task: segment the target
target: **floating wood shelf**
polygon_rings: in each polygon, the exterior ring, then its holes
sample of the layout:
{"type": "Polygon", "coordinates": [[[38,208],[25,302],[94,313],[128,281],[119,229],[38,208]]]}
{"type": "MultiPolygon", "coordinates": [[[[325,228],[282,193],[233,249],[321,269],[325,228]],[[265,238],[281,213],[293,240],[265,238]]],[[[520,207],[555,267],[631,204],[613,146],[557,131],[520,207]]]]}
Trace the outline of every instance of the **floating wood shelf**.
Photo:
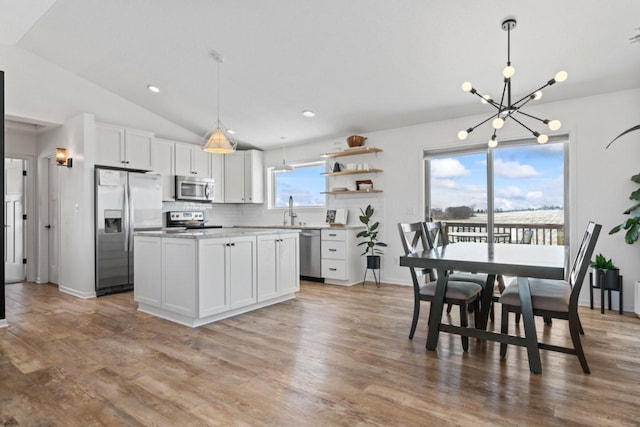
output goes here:
{"type": "Polygon", "coordinates": [[[372,147],[363,147],[361,148],[355,148],[350,150],[346,150],[337,152],[331,152],[323,154],[322,157],[328,158],[332,158],[346,156],[376,153],[384,151],[380,148],[372,147]]]}
{"type": "Polygon", "coordinates": [[[380,193],[384,191],[382,190],[376,189],[373,189],[369,190],[352,190],[338,191],[334,191],[322,192],[322,194],[338,195],[343,194],[354,194],[375,193],[380,193]]]}
{"type": "Polygon", "coordinates": [[[346,170],[338,172],[328,172],[322,173],[322,175],[333,176],[353,175],[354,174],[373,173],[384,172],[382,171],[384,170],[371,168],[372,169],[360,170],[346,170]]]}

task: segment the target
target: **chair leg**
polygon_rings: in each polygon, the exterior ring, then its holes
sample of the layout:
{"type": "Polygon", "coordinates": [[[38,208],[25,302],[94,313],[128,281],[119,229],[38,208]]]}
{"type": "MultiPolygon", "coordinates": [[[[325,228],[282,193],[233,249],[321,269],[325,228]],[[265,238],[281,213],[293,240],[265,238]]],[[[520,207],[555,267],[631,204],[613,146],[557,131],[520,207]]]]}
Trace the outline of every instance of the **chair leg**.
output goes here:
{"type": "Polygon", "coordinates": [[[572,340],[575,351],[577,356],[579,360],[584,373],[590,374],[590,372],[584,352],[581,343],[579,331],[579,319],[576,312],[575,314],[570,314],[569,319],[569,327],[572,340]]]}
{"type": "MultiPolygon", "coordinates": [[[[464,303],[460,305],[460,312],[461,326],[464,327],[468,327],[468,316],[466,306],[468,305],[464,303]]],[[[468,351],[469,342],[469,338],[467,336],[463,336],[461,337],[462,341],[463,351],[466,352],[468,351]]]]}
{"type": "Polygon", "coordinates": [[[544,321],[545,324],[550,325],[552,324],[552,318],[550,317],[543,317],[544,321]]]}
{"type": "Polygon", "coordinates": [[[447,307],[446,312],[448,314],[450,314],[452,309],[452,305],[450,302],[447,307]]]}
{"type": "MultiPolygon", "coordinates": [[[[502,306],[501,323],[501,333],[506,335],[508,331],[509,311],[505,305],[502,306]]],[[[506,357],[507,349],[507,343],[500,343],[500,355],[502,358],[506,357]]],[[[516,315],[517,317],[517,312],[516,315]]]]}
{"type": "Polygon", "coordinates": [[[489,304],[491,304],[490,309],[489,315],[491,322],[494,322],[495,320],[495,315],[494,310],[495,306],[493,301],[489,304]]]}
{"type": "Polygon", "coordinates": [[[414,304],[414,311],[412,323],[409,336],[409,339],[413,339],[417,324],[419,316],[420,310],[420,301],[416,296],[414,304]]]}
{"type": "Polygon", "coordinates": [[[519,313],[515,313],[515,323],[518,324],[520,323],[521,314],[519,313]]]}
{"type": "Polygon", "coordinates": [[[474,310],[474,326],[476,329],[479,325],[479,321],[478,323],[480,312],[480,301],[478,297],[476,300],[475,299],[473,304],[474,310]]]}
{"type": "Polygon", "coordinates": [[[584,330],[581,323],[579,316],[576,316],[577,318],[579,332],[581,335],[585,335],[584,330]]]}

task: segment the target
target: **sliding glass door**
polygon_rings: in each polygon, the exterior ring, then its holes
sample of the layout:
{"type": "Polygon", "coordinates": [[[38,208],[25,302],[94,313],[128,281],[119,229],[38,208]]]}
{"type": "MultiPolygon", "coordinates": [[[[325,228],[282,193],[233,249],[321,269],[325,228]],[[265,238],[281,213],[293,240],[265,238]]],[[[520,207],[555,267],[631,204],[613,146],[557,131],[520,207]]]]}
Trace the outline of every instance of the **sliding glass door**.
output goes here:
{"type": "Polygon", "coordinates": [[[470,240],[475,241],[491,239],[496,242],[539,244],[564,244],[565,210],[566,187],[568,183],[566,163],[567,137],[556,137],[546,145],[540,145],[534,140],[510,141],[492,149],[481,147],[452,151],[425,151],[425,216],[427,220],[441,220],[446,222],[451,241],[470,240]]]}

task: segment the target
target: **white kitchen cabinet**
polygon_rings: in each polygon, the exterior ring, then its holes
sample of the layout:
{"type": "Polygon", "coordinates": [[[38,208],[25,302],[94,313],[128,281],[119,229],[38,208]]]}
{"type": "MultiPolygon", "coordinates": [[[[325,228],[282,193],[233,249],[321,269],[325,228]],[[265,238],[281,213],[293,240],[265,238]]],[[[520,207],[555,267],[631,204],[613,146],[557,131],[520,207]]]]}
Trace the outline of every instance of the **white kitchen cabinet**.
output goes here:
{"type": "Polygon", "coordinates": [[[352,285],[359,282],[365,271],[365,258],[360,256],[361,252],[356,235],[362,228],[339,229],[331,228],[321,230],[321,267],[322,275],[326,283],[344,285],[352,285]]]}
{"type": "Polygon", "coordinates": [[[172,141],[156,138],[153,146],[154,158],[154,167],[153,172],[161,175],[163,195],[163,201],[171,201],[175,200],[175,143],[172,141]]]}
{"type": "Polygon", "coordinates": [[[120,127],[104,124],[96,124],[96,164],[106,166],[130,169],[151,171],[153,168],[153,150],[154,134],[150,132],[120,127]]]}
{"type": "Polygon", "coordinates": [[[256,236],[240,236],[235,238],[204,239],[199,242],[200,273],[199,282],[199,316],[203,317],[246,306],[257,302],[256,279],[256,236]]]}
{"type": "Polygon", "coordinates": [[[255,234],[233,229],[177,233],[140,232],[134,238],[136,255],[134,259],[134,298],[140,310],[175,322],[193,327],[202,325],[291,299],[299,289],[299,257],[297,232],[280,230],[278,234],[260,232],[255,234]],[[258,243],[264,244],[262,251],[266,251],[258,263],[258,243]],[[265,274],[265,280],[257,281],[258,269],[265,274]],[[266,286],[263,293],[260,286],[266,286]],[[269,283],[271,277],[276,282],[269,283]]]}
{"type": "Polygon", "coordinates": [[[214,180],[214,203],[225,203],[224,164],[225,155],[217,154],[210,154],[211,164],[211,176],[214,180]]]}
{"type": "Polygon", "coordinates": [[[256,150],[246,150],[244,151],[238,151],[225,155],[224,167],[225,171],[224,187],[226,203],[264,203],[264,156],[263,152],[256,150]]]}
{"type": "Polygon", "coordinates": [[[162,289],[159,285],[162,281],[162,270],[159,268],[143,268],[144,266],[153,265],[158,265],[162,259],[162,248],[160,239],[141,236],[136,238],[134,242],[134,251],[136,258],[136,263],[134,263],[134,300],[158,308],[162,308],[162,289]]]}
{"type": "MultiPolygon", "coordinates": [[[[162,238],[162,261],[160,267],[162,274],[162,308],[171,312],[190,317],[196,317],[196,284],[198,267],[197,249],[196,240],[184,239],[162,238]]],[[[137,257],[139,252],[135,252],[137,257]]]]}
{"type": "Polygon", "coordinates": [[[297,234],[275,234],[273,235],[260,235],[257,239],[257,252],[258,302],[268,300],[285,294],[299,291],[299,258],[297,255],[299,252],[299,238],[297,234]]]}
{"type": "Polygon", "coordinates": [[[210,154],[202,150],[202,146],[193,144],[175,143],[175,174],[182,176],[196,176],[210,178],[211,176],[211,171],[210,154]]]}

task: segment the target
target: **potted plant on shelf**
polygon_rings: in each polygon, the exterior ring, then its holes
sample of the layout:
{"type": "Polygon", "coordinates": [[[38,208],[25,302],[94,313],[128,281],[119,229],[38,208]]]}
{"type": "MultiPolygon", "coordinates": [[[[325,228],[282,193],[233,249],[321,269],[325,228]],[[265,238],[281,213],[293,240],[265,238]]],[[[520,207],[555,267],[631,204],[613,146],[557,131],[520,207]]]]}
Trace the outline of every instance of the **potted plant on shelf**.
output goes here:
{"type": "Polygon", "coordinates": [[[374,210],[371,205],[368,205],[365,210],[360,209],[362,215],[359,216],[360,222],[366,226],[366,229],[357,234],[357,238],[364,238],[365,240],[359,243],[358,246],[365,246],[365,251],[361,254],[362,256],[367,255],[367,269],[380,269],[380,256],[383,252],[379,247],[386,247],[388,244],[378,241],[378,234],[380,226],[380,222],[378,221],[373,222],[372,218],[374,214],[374,210]]]}
{"type": "Polygon", "coordinates": [[[618,289],[619,285],[619,269],[614,264],[611,259],[607,259],[603,254],[598,254],[593,262],[592,260],[590,264],[594,271],[594,282],[597,287],[602,287],[605,289],[618,289]]]}

